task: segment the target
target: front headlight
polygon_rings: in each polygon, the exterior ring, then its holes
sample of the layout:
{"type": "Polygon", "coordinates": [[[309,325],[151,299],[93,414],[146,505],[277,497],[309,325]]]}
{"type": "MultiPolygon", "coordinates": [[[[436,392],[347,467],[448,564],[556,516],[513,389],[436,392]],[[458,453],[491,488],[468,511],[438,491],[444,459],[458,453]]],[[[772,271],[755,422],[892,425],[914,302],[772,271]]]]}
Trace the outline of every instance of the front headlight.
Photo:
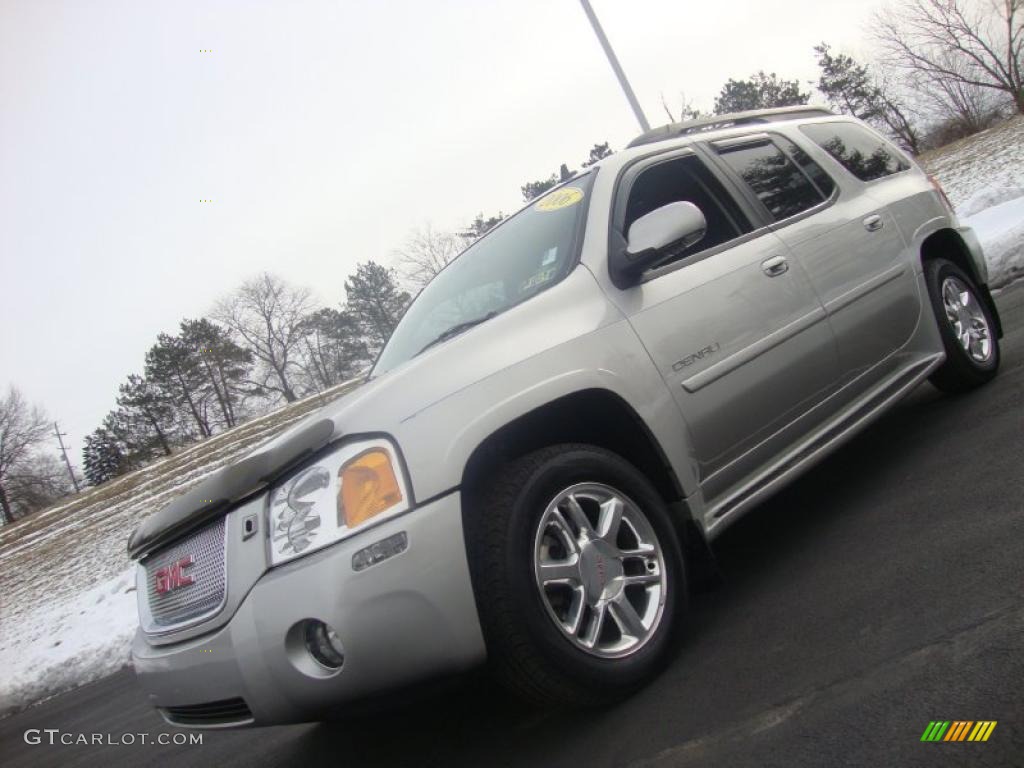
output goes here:
{"type": "Polygon", "coordinates": [[[269,521],[271,564],[276,565],[320,549],[352,535],[368,524],[402,513],[409,508],[408,488],[394,447],[388,440],[378,439],[345,445],[297,472],[272,490],[269,503],[269,521]]]}

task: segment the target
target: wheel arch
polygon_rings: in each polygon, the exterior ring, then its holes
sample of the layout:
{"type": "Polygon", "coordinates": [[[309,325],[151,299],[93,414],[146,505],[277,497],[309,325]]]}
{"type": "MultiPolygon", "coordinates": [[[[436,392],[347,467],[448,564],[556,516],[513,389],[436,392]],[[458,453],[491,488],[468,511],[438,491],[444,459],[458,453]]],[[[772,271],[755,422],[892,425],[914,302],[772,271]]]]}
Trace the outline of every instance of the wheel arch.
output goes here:
{"type": "Polygon", "coordinates": [[[650,480],[673,514],[684,550],[691,586],[701,591],[715,588],[720,582],[720,574],[701,525],[697,521],[684,489],[670,461],[649,426],[627,401],[610,389],[590,388],[564,395],[523,414],[491,433],[472,451],[464,467],[461,485],[467,503],[463,504],[463,517],[475,513],[473,499],[478,497],[481,483],[507,461],[549,445],[564,443],[587,443],[614,452],[632,464],[650,480]]]}
{"type": "Polygon", "coordinates": [[[997,338],[1004,336],[999,314],[985,280],[976,263],[972,250],[959,232],[946,226],[931,233],[921,242],[920,253],[922,264],[940,258],[948,260],[964,271],[973,281],[995,322],[997,338]]]}
{"type": "Polygon", "coordinates": [[[668,504],[681,501],[685,494],[676,474],[663,450],[642,418],[621,396],[609,390],[594,388],[579,391],[560,397],[521,415],[490,434],[470,454],[463,471],[462,488],[472,488],[500,464],[534,450],[558,443],[588,443],[617,453],[644,473],[668,504]]]}

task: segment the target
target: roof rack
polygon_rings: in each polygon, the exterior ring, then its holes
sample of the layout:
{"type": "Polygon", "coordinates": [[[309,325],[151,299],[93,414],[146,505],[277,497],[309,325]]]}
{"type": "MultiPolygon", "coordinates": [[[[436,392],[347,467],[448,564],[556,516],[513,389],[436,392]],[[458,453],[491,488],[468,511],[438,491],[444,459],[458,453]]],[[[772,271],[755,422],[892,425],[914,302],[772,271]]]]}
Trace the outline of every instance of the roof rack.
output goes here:
{"type": "Polygon", "coordinates": [[[743,125],[831,116],[835,114],[826,108],[807,105],[794,106],[747,111],[713,116],[700,119],[669,124],[647,131],[631,141],[626,147],[635,147],[692,134],[743,125]]]}

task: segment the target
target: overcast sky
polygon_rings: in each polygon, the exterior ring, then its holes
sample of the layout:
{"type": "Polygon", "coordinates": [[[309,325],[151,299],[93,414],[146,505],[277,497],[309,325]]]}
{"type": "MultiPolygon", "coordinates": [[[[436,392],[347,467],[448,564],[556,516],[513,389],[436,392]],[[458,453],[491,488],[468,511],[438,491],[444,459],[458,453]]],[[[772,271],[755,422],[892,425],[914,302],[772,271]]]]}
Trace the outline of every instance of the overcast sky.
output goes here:
{"type": "MultiPolygon", "coordinates": [[[[0,0],[0,388],[12,382],[62,422],[78,463],[83,438],[113,406],[118,384],[130,373],[141,371],[144,354],[159,332],[174,332],[181,318],[198,316],[245,278],[264,269],[313,288],[326,305],[344,300],[343,282],[358,260],[387,260],[412,227],[428,222],[443,228],[465,225],[476,215],[518,208],[521,184],[548,175],[563,162],[577,168],[595,141],[621,148],[639,131],[577,0],[410,0],[403,2],[187,2],[0,0]]],[[[724,81],[763,69],[807,81],[816,76],[812,46],[823,39],[854,54],[865,49],[860,39],[871,4],[858,0],[592,0],[652,125],[666,122],[661,96],[678,110],[680,92],[707,109],[724,81]]]]}

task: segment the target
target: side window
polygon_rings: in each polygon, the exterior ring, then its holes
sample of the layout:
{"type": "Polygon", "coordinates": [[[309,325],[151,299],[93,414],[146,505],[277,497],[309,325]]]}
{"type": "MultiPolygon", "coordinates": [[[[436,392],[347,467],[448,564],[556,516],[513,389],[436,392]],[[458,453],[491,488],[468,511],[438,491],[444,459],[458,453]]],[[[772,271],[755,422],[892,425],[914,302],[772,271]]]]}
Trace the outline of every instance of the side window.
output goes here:
{"type": "Polygon", "coordinates": [[[910,169],[909,165],[890,144],[858,124],[841,122],[801,126],[801,130],[855,176],[863,181],[870,181],[910,169]]]}
{"type": "Polygon", "coordinates": [[[781,220],[798,214],[823,202],[825,196],[783,152],[772,141],[764,140],[758,143],[720,149],[723,159],[750,187],[776,220],[781,220]]]}
{"type": "Polygon", "coordinates": [[[697,156],[689,155],[652,165],[641,172],[631,187],[627,204],[623,232],[627,234],[631,224],[638,218],[658,208],[673,202],[691,202],[701,210],[707,220],[707,230],[704,238],[680,254],[675,260],[687,258],[750,232],[753,228],[749,220],[719,181],[697,156]]]}
{"type": "Polygon", "coordinates": [[[785,140],[782,145],[800,168],[811,180],[819,190],[826,198],[831,196],[835,188],[835,182],[806,152],[791,141],[785,140]]]}

